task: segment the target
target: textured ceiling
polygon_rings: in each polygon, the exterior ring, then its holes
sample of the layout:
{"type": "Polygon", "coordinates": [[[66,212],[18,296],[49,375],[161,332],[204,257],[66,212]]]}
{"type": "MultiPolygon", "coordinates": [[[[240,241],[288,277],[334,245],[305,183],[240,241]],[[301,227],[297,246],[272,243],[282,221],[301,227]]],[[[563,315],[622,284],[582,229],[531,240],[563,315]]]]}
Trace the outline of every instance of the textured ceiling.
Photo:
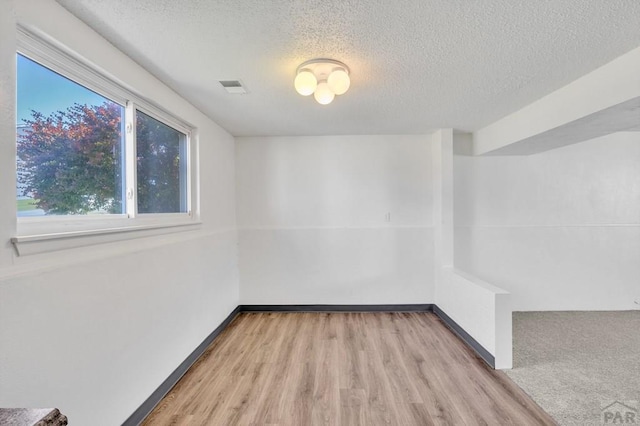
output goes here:
{"type": "Polygon", "coordinates": [[[191,102],[234,135],[418,134],[443,126],[465,131],[474,131],[518,109],[640,45],[640,0],[323,0],[58,0],[62,5],[191,102]],[[328,57],[346,62],[352,70],[352,88],[327,107],[294,92],[292,83],[296,67],[303,61],[317,57],[328,57]],[[229,95],[217,80],[241,79],[250,93],[243,95],[229,95]]]}

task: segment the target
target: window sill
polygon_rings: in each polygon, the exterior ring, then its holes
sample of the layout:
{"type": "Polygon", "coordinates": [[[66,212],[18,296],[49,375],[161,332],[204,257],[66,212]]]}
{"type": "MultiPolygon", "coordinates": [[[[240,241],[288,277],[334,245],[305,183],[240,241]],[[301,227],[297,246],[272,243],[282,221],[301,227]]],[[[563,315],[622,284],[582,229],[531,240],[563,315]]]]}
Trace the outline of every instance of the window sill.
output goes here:
{"type": "Polygon", "coordinates": [[[102,228],[103,229],[80,230],[46,233],[22,235],[11,238],[11,241],[15,248],[18,256],[24,256],[80,247],[153,236],[186,231],[195,229],[202,223],[190,220],[183,222],[166,223],[102,228]]]}

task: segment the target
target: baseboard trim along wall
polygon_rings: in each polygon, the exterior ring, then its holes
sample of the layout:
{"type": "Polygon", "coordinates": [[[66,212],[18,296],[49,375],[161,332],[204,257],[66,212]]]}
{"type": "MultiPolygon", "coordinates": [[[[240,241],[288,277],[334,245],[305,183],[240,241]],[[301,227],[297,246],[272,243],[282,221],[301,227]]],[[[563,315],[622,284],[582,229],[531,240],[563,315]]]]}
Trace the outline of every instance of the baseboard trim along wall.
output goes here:
{"type": "Polygon", "coordinates": [[[490,366],[495,369],[495,357],[470,335],[459,325],[435,304],[432,310],[448,327],[470,347],[490,366]]]}
{"type": "Polygon", "coordinates": [[[123,426],[137,426],[148,416],[157,405],[169,392],[195,362],[203,354],[206,349],[233,320],[239,313],[246,312],[432,312],[440,318],[446,325],[484,360],[490,367],[495,368],[495,360],[493,356],[461,327],[443,311],[434,304],[398,304],[394,305],[239,305],[228,316],[170,375],[142,404],[123,424],[123,426]]]}
{"type": "Polygon", "coordinates": [[[241,312],[428,312],[433,311],[433,304],[397,304],[395,305],[240,305],[241,312]]]}
{"type": "Polygon", "coordinates": [[[241,311],[241,307],[237,306],[217,328],[175,369],[169,376],[142,404],[123,424],[123,426],[138,426],[147,417],[156,406],[169,392],[188,370],[206,350],[207,348],[241,311]]]}

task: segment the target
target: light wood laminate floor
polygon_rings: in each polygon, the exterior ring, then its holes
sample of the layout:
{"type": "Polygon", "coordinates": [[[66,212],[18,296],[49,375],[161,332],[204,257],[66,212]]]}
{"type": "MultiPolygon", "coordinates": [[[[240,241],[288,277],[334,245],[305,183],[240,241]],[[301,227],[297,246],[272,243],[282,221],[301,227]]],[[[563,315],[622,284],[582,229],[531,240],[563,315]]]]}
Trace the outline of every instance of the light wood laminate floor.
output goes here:
{"type": "Polygon", "coordinates": [[[554,421],[505,375],[488,367],[432,313],[242,313],[231,323],[143,423],[147,425],[374,425],[553,425],[554,421]]]}

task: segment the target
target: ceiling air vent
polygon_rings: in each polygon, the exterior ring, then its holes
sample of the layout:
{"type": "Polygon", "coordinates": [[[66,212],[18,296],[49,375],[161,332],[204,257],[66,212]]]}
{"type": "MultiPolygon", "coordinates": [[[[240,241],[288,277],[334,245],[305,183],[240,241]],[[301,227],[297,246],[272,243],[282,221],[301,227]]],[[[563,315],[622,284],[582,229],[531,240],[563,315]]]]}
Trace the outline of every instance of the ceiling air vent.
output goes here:
{"type": "Polygon", "coordinates": [[[243,94],[247,93],[246,90],[240,81],[236,80],[221,80],[220,83],[225,89],[228,93],[233,94],[243,94]]]}

